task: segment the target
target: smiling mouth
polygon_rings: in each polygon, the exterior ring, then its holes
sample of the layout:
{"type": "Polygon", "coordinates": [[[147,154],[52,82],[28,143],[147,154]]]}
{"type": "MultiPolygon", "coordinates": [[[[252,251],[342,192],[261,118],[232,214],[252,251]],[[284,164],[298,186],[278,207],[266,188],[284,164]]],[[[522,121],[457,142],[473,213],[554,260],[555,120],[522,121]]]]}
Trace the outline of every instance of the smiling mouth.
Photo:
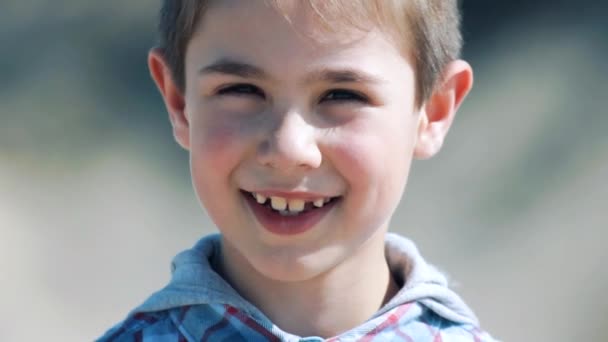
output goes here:
{"type": "Polygon", "coordinates": [[[258,193],[241,190],[244,196],[247,196],[253,199],[258,205],[266,208],[282,216],[296,216],[320,209],[337,201],[341,198],[341,196],[329,197],[320,197],[313,200],[297,198],[287,198],[279,196],[266,196],[258,193]]]}

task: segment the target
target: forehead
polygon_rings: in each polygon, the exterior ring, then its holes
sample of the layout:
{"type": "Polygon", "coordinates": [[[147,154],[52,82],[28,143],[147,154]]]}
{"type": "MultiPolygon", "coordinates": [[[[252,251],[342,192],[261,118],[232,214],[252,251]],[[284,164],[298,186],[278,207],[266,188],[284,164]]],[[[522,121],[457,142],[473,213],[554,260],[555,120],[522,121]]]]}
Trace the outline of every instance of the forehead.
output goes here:
{"type": "Polygon", "coordinates": [[[212,2],[203,15],[190,43],[188,51],[195,54],[204,53],[207,57],[216,59],[228,56],[234,58],[245,60],[281,60],[287,64],[293,64],[302,59],[337,56],[356,58],[362,54],[375,55],[381,52],[392,52],[401,56],[406,55],[401,47],[396,44],[394,39],[370,20],[360,20],[356,23],[352,23],[352,18],[338,18],[339,11],[324,10],[323,6],[314,6],[308,1],[262,1],[225,0],[212,2]]]}
{"type": "MultiPolygon", "coordinates": [[[[310,1],[276,0],[224,0],[220,1],[211,1],[200,21],[200,25],[195,32],[197,34],[218,27],[218,24],[229,22],[232,29],[243,31],[249,31],[253,33],[278,35],[282,33],[299,36],[301,43],[323,43],[329,41],[339,41],[345,43],[373,29],[374,25],[369,20],[365,21],[361,20],[356,24],[350,22],[347,17],[339,15],[335,8],[332,12],[324,6],[314,5],[310,1]]],[[[228,34],[230,30],[223,33],[228,34]]]]}

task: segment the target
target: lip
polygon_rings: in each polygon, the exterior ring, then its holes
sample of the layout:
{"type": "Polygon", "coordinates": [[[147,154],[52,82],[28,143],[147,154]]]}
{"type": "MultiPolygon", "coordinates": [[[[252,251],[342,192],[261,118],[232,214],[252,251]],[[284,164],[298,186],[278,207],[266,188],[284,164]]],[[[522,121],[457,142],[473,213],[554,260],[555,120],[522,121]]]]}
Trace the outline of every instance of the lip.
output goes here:
{"type": "MultiPolygon", "coordinates": [[[[258,203],[249,192],[242,191],[241,193],[259,223],[268,231],[277,235],[290,236],[304,233],[314,228],[317,223],[326,216],[329,212],[341,199],[342,197],[334,198],[322,207],[307,211],[294,216],[284,216],[276,212],[276,211],[258,203]]],[[[319,196],[317,198],[321,198],[322,196],[293,192],[280,194],[282,192],[271,191],[267,192],[258,192],[265,195],[270,194],[287,198],[306,198],[309,196],[319,196]],[[291,196],[286,196],[288,194],[291,196]]]]}

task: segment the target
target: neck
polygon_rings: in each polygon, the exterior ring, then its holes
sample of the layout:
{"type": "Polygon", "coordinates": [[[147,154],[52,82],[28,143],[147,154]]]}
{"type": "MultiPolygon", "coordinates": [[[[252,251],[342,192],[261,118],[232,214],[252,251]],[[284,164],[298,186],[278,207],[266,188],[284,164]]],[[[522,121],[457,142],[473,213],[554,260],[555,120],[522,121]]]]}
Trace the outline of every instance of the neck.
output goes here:
{"type": "Polygon", "coordinates": [[[377,241],[370,240],[355,254],[329,270],[313,278],[296,282],[284,282],[266,278],[246,263],[248,269],[233,269],[223,257],[222,268],[223,275],[239,293],[268,316],[271,321],[283,330],[299,336],[318,336],[326,338],[338,335],[361,324],[367,320],[397,293],[398,287],[391,274],[384,255],[384,242],[383,237],[377,241]]]}

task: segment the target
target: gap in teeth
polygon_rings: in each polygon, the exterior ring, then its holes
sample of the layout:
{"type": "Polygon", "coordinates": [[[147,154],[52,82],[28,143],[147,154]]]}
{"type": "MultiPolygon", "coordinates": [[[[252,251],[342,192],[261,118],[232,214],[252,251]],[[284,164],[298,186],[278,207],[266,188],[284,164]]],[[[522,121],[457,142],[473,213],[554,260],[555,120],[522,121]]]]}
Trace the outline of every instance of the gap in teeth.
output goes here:
{"type": "Polygon", "coordinates": [[[305,211],[308,203],[312,203],[310,204],[311,209],[316,208],[320,208],[332,200],[330,197],[323,198],[319,198],[313,201],[306,201],[302,199],[288,199],[276,196],[267,197],[263,195],[257,193],[251,192],[252,197],[256,200],[256,202],[262,205],[266,204],[271,208],[279,212],[283,215],[287,215],[289,213],[299,213],[305,211]]]}

